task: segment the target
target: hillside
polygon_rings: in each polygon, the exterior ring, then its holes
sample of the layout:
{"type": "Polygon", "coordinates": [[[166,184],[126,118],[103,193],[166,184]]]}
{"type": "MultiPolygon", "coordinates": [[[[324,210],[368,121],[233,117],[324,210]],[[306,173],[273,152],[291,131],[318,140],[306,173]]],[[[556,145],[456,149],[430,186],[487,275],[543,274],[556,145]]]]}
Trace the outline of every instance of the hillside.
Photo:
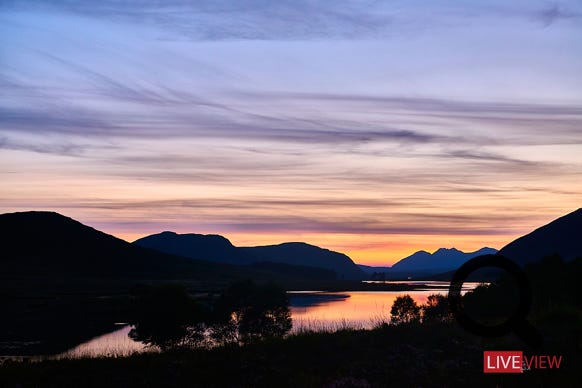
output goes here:
{"type": "Polygon", "coordinates": [[[200,277],[222,272],[227,268],[223,265],[187,259],[136,246],[110,235],[106,234],[72,219],[53,212],[23,212],[0,215],[0,234],[2,238],[2,277],[24,276],[29,277],[72,276],[84,277],[133,278],[171,278],[200,277]]]}
{"type": "Polygon", "coordinates": [[[261,282],[273,280],[287,285],[309,281],[319,285],[321,281],[335,282],[336,275],[332,271],[310,267],[268,263],[243,266],[184,258],[137,246],[102,232],[55,212],[24,212],[0,214],[0,292],[3,318],[0,322],[0,354],[11,354],[16,351],[26,354],[57,353],[113,329],[113,322],[127,322],[132,308],[130,292],[137,284],[179,282],[196,291],[219,290],[234,279],[251,278],[261,282]]]}
{"type": "Polygon", "coordinates": [[[569,261],[577,257],[582,257],[582,207],[580,209],[561,217],[511,242],[501,249],[499,253],[523,265],[527,263],[539,261],[544,257],[552,255],[560,255],[564,260],[569,261]]]}
{"type": "Polygon", "coordinates": [[[147,236],[139,239],[134,242],[135,245],[156,250],[167,253],[195,259],[200,259],[215,262],[220,262],[238,264],[247,264],[252,263],[248,256],[234,246],[229,240],[222,236],[218,235],[186,234],[179,234],[172,232],[166,231],[161,233],[147,236]]]}
{"type": "MultiPolygon", "coordinates": [[[[8,213],[0,215],[0,235],[2,239],[0,261],[0,277],[3,281],[0,286],[10,288],[37,287],[41,284],[51,284],[57,287],[75,285],[79,290],[114,280],[148,281],[153,280],[182,280],[194,281],[207,287],[241,278],[251,278],[261,281],[273,280],[283,282],[334,280],[337,274],[329,270],[302,265],[282,265],[275,263],[256,263],[252,265],[234,265],[227,262],[215,262],[183,257],[136,245],[99,231],[70,218],[54,212],[33,212],[8,213]]],[[[221,236],[204,237],[203,247],[217,256],[228,258],[228,249],[234,250],[235,255],[244,255],[221,236]]]]}
{"type": "Polygon", "coordinates": [[[155,249],[165,253],[169,253],[191,258],[221,263],[245,264],[270,263],[275,263],[325,269],[337,272],[337,279],[364,279],[366,275],[349,257],[341,253],[300,242],[293,242],[276,245],[252,247],[235,247],[229,240],[222,236],[216,235],[188,234],[179,234],[172,232],[164,232],[159,234],[150,235],[135,241],[134,245],[155,249]]]}
{"type": "Polygon", "coordinates": [[[301,242],[289,242],[276,245],[239,248],[254,262],[268,261],[271,262],[292,264],[309,266],[323,268],[333,270],[338,274],[340,279],[364,279],[366,275],[347,255],[301,242]]]}

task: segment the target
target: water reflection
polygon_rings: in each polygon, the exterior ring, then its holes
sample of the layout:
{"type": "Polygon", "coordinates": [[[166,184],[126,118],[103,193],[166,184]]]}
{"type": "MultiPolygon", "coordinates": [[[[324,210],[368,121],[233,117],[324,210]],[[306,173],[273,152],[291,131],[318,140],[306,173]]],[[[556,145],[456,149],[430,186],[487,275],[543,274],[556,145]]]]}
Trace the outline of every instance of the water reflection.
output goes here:
{"type": "Polygon", "coordinates": [[[136,353],[151,352],[159,351],[158,347],[152,347],[131,339],[128,334],[133,326],[126,324],[121,324],[116,330],[93,338],[74,347],[60,354],[24,356],[20,355],[10,355],[0,356],[0,365],[6,361],[27,361],[34,362],[46,360],[78,358],[114,357],[126,357],[136,353]]]}
{"type": "Polygon", "coordinates": [[[129,333],[132,327],[129,325],[120,325],[120,328],[112,332],[96,337],[73,348],[54,357],[57,358],[72,358],[95,357],[124,357],[136,353],[147,351],[158,351],[157,348],[147,346],[141,342],[135,341],[129,337],[129,333]]]}
{"type": "MultiPolygon", "coordinates": [[[[449,282],[413,282],[392,282],[393,283],[403,283],[426,286],[422,289],[411,291],[360,291],[338,292],[303,291],[288,292],[293,325],[292,332],[299,332],[309,330],[319,331],[328,330],[336,330],[342,328],[356,328],[369,329],[382,322],[389,322],[390,312],[391,307],[397,296],[408,294],[419,304],[425,303],[429,295],[437,293],[446,294],[449,282]]],[[[147,351],[160,351],[155,347],[151,347],[132,339],[128,335],[131,329],[130,325],[122,324],[115,331],[96,337],[60,354],[52,356],[18,357],[12,356],[3,358],[11,359],[24,358],[31,360],[53,358],[114,357],[122,357],[147,351]]],[[[463,288],[464,292],[474,288],[481,283],[466,282],[463,288]]]]}
{"type": "Polygon", "coordinates": [[[322,292],[302,293],[304,292],[298,293],[291,292],[288,293],[290,298],[291,306],[299,308],[300,307],[309,308],[320,305],[327,304],[331,303],[335,301],[343,301],[351,296],[348,294],[326,293],[322,292]]]}
{"type": "MultiPolygon", "coordinates": [[[[342,328],[356,328],[369,329],[382,322],[390,322],[390,310],[396,297],[408,294],[414,299],[417,304],[422,304],[426,303],[428,296],[435,293],[446,294],[449,282],[414,282],[406,281],[404,282],[390,282],[390,283],[422,285],[428,286],[424,289],[411,291],[354,291],[337,293],[323,292],[289,292],[293,325],[293,332],[299,332],[309,330],[336,330],[342,328]]],[[[481,283],[466,282],[463,287],[464,292],[474,288],[481,283]]]]}

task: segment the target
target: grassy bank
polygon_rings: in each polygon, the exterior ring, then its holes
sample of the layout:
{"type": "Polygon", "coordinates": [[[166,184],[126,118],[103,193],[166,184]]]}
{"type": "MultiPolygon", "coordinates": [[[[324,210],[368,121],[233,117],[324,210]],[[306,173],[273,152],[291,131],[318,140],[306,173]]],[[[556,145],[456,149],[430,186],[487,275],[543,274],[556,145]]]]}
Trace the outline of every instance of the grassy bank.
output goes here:
{"type": "Polygon", "coordinates": [[[544,347],[528,354],[560,354],[564,360],[559,370],[533,370],[517,375],[485,375],[482,371],[483,349],[522,349],[523,345],[519,339],[509,336],[493,340],[485,340],[466,333],[454,323],[427,326],[419,325],[386,326],[373,330],[345,330],[332,333],[304,333],[277,340],[265,341],[240,347],[236,346],[211,349],[197,349],[156,354],[145,354],[115,359],[90,359],[47,361],[36,363],[6,362],[0,369],[0,379],[2,387],[173,387],[212,386],[251,387],[362,387],[411,386],[520,386],[527,387],[546,386],[573,387],[582,379],[580,349],[580,329],[567,323],[563,328],[555,323],[544,328],[546,340],[544,347]]]}

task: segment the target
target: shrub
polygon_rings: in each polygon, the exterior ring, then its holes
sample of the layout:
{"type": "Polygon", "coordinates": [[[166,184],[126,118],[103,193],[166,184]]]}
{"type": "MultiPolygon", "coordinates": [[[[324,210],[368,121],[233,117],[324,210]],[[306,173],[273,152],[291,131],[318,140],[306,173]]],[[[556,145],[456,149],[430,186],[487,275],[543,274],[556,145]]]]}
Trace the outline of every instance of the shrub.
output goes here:
{"type": "Polygon", "coordinates": [[[408,295],[404,295],[396,298],[392,306],[390,314],[391,314],[391,323],[395,325],[403,324],[418,323],[420,320],[420,316],[421,309],[412,298],[408,295]]]}

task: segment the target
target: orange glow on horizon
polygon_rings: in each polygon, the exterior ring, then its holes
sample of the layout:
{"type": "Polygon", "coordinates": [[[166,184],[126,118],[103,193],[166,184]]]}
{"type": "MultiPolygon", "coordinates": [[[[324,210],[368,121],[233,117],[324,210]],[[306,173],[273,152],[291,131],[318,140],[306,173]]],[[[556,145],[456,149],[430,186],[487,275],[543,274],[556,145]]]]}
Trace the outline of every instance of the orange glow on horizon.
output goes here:
{"type": "Polygon", "coordinates": [[[81,8],[56,0],[48,7],[2,4],[2,57],[0,67],[3,89],[0,123],[0,213],[37,210],[53,211],[130,242],[144,236],[162,232],[220,234],[239,247],[298,241],[341,252],[360,264],[387,266],[418,251],[454,247],[467,253],[485,247],[498,248],[582,206],[582,117],[580,23],[551,21],[582,14],[581,6],[571,6],[548,19],[542,6],[533,5],[518,15],[513,4],[505,1],[490,9],[458,2],[446,13],[440,5],[403,5],[394,19],[384,5],[362,10],[338,2],[306,10],[303,5],[231,9],[180,1],[180,9],[200,19],[183,29],[183,14],[165,6],[137,7],[129,1],[108,2],[108,13],[96,2],[85,2],[81,8]],[[316,13],[285,28],[284,12],[297,16],[307,11],[316,13]],[[360,24],[370,18],[391,21],[367,30],[360,24]],[[313,20],[327,20],[322,28],[313,28],[313,20]],[[429,24],[417,23],[431,12],[429,24]]]}
{"type": "MultiPolygon", "coordinates": [[[[431,253],[440,248],[455,248],[465,252],[471,252],[487,246],[492,248],[499,249],[515,238],[504,236],[475,236],[453,235],[434,236],[418,235],[357,235],[335,234],[304,234],[298,233],[278,234],[224,233],[223,236],[230,240],[233,245],[240,247],[249,246],[272,245],[280,244],[284,242],[304,242],[345,254],[358,264],[374,266],[390,266],[402,259],[420,250],[425,250],[431,253]]],[[[130,232],[114,233],[114,235],[127,241],[132,242],[149,234],[130,232]]],[[[185,231],[176,233],[191,233],[185,231]]],[[[205,234],[217,234],[215,233],[201,233],[205,234]]]]}

